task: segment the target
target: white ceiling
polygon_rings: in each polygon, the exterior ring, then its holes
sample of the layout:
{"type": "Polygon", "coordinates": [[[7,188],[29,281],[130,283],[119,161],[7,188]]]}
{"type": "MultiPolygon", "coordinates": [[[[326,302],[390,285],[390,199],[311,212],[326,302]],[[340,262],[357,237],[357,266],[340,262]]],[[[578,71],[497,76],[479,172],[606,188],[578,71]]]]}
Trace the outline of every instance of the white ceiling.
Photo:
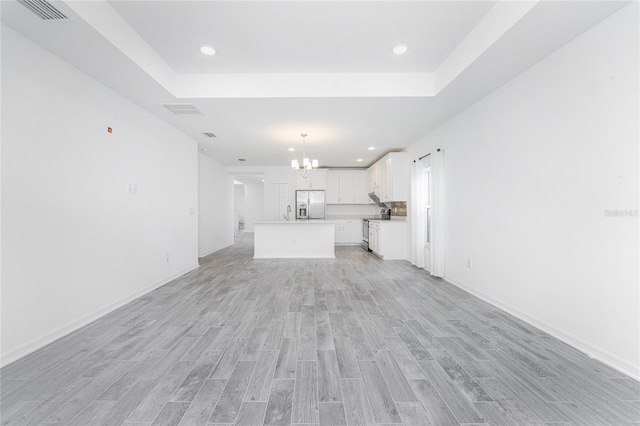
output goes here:
{"type": "Polygon", "coordinates": [[[404,148],[628,3],[615,1],[319,1],[62,1],[51,2],[72,17],[72,21],[44,22],[14,0],[0,2],[3,21],[104,84],[196,139],[203,153],[229,166],[285,165],[302,154],[301,132],[308,132],[307,151],[325,167],[366,167],[387,152],[404,148]],[[166,103],[191,103],[203,114],[194,116],[175,116],[161,105],[166,103]],[[212,44],[218,52],[213,58],[199,54],[199,45],[212,44]],[[406,43],[410,50],[403,56],[394,56],[390,51],[397,43],[406,43]],[[202,132],[213,132],[217,138],[205,138],[202,132]],[[295,146],[297,153],[286,151],[295,146]]]}
{"type": "Polygon", "coordinates": [[[110,1],[111,5],[167,63],[176,73],[251,73],[430,72],[436,69],[493,5],[494,1],[406,2],[317,1],[253,2],[174,1],[154,2],[151,8],[146,1],[110,1]],[[209,43],[217,49],[217,55],[211,58],[203,56],[198,49],[201,43],[209,43]],[[395,58],[391,50],[397,43],[406,43],[412,48],[406,55],[395,58]]]}

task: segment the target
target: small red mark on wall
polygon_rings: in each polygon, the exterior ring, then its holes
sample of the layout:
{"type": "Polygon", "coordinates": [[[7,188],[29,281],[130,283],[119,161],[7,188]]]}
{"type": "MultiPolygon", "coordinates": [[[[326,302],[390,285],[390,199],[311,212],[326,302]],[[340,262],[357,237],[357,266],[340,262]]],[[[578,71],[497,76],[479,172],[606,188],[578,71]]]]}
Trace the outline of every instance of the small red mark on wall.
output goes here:
{"type": "Polygon", "coordinates": [[[112,128],[110,127],[107,128],[108,132],[108,133],[112,133],[112,128]]]}

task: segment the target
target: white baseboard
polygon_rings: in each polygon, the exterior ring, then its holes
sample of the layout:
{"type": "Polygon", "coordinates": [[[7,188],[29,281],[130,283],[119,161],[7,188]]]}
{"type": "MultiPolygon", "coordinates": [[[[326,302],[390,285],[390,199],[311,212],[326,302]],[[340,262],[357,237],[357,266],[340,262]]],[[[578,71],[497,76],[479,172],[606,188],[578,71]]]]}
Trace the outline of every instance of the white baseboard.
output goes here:
{"type": "Polygon", "coordinates": [[[0,366],[1,368],[51,343],[109,313],[142,296],[199,267],[200,265],[196,264],[133,293],[119,300],[80,318],[32,340],[21,346],[1,355],[0,366]]]}
{"type": "Polygon", "coordinates": [[[207,251],[203,254],[199,254],[198,257],[200,258],[205,257],[216,252],[228,247],[232,246],[235,242],[232,241],[232,242],[225,244],[222,245],[215,248],[211,249],[207,251]]]}
{"type": "Polygon", "coordinates": [[[450,277],[443,277],[446,281],[524,321],[580,351],[592,358],[602,362],[626,375],[640,381],[640,371],[639,367],[603,349],[593,345],[575,336],[570,334],[559,328],[519,310],[502,301],[481,292],[450,277]]]}

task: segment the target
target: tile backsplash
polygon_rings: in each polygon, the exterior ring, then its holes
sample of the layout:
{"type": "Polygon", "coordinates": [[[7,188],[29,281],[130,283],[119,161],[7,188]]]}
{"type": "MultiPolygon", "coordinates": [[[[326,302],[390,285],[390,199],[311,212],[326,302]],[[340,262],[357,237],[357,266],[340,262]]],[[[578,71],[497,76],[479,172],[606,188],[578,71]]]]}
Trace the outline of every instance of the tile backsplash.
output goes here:
{"type": "Polygon", "coordinates": [[[391,215],[394,216],[407,216],[407,209],[406,202],[390,202],[392,203],[388,203],[391,207],[391,215]]]}

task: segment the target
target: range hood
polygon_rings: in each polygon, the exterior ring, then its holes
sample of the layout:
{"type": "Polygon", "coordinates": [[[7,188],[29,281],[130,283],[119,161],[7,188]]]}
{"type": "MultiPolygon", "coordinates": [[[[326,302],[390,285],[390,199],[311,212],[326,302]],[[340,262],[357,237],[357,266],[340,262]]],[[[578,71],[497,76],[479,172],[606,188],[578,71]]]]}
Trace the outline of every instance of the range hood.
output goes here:
{"type": "Polygon", "coordinates": [[[381,202],[379,198],[374,192],[368,194],[369,198],[377,205],[380,207],[387,208],[391,207],[388,204],[381,202]]]}

